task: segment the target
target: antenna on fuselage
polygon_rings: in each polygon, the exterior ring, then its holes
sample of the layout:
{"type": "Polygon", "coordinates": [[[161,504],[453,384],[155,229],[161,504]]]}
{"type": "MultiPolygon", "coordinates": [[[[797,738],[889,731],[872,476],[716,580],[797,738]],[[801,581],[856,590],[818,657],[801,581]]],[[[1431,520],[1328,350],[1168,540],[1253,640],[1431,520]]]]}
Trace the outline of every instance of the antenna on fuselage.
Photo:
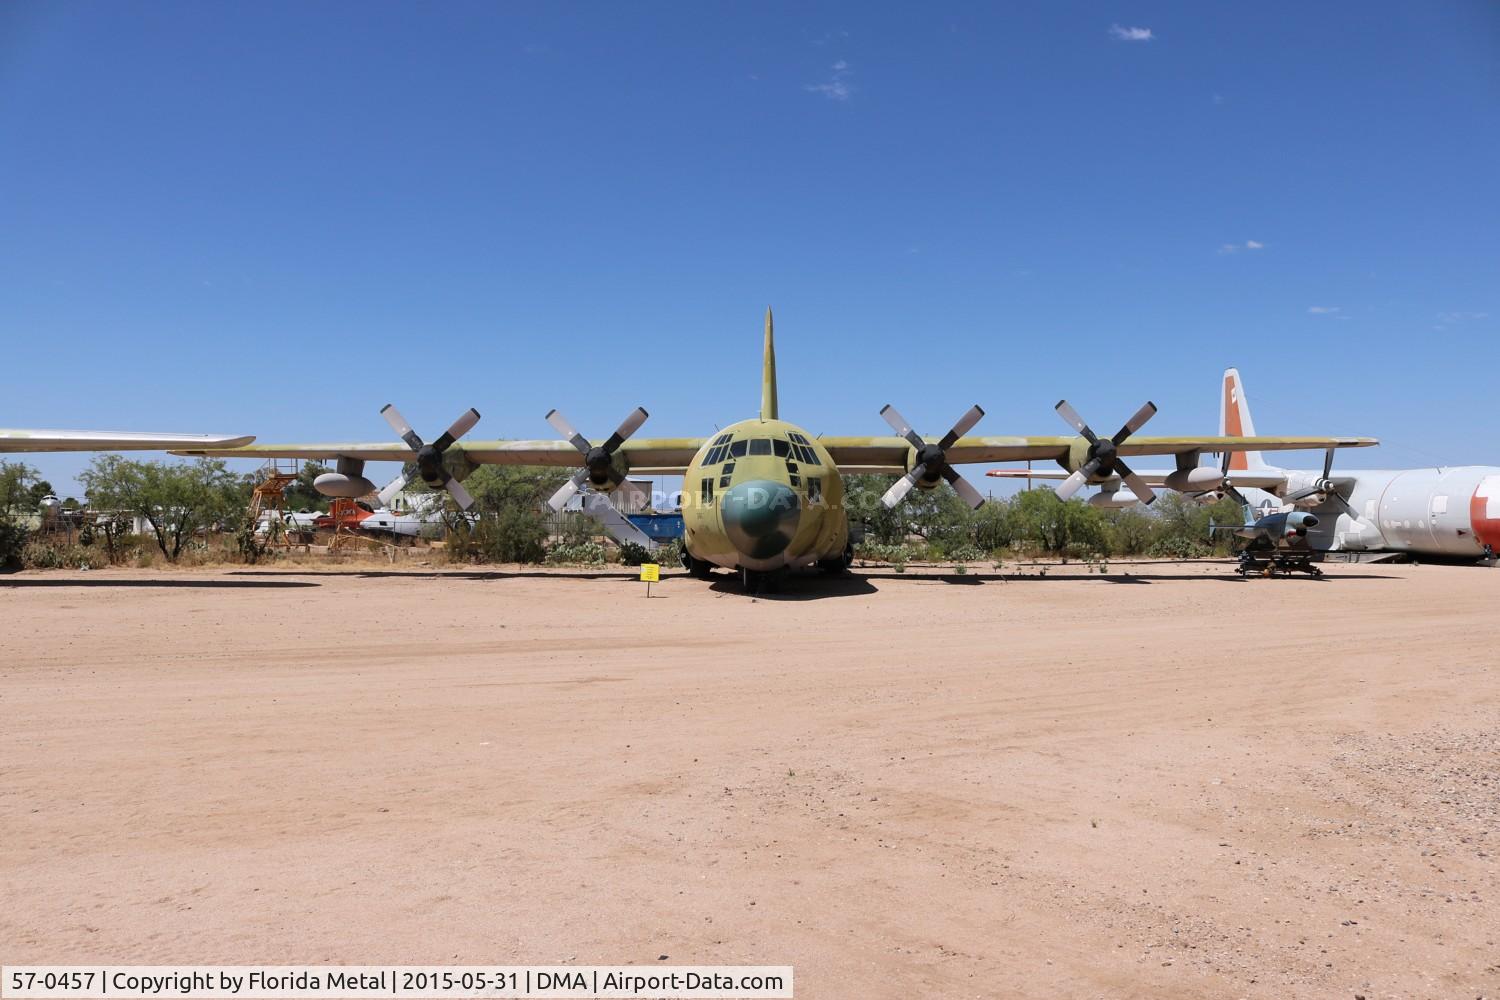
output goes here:
{"type": "Polygon", "coordinates": [[[779,420],[778,411],[776,372],[772,311],[768,305],[765,320],[762,396],[760,414],[760,420],[779,420]]]}

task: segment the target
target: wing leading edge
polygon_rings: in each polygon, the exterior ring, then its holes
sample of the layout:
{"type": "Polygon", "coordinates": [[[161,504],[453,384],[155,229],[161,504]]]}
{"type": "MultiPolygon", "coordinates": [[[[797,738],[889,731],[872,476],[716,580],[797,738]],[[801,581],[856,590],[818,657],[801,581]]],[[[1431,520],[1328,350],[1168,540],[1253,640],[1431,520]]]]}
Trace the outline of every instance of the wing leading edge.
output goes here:
{"type": "Polygon", "coordinates": [[[176,434],[141,432],[107,432],[66,430],[0,429],[0,452],[11,453],[34,452],[116,451],[137,450],[165,451],[192,448],[239,450],[254,441],[254,436],[232,436],[197,434],[176,434]]]}

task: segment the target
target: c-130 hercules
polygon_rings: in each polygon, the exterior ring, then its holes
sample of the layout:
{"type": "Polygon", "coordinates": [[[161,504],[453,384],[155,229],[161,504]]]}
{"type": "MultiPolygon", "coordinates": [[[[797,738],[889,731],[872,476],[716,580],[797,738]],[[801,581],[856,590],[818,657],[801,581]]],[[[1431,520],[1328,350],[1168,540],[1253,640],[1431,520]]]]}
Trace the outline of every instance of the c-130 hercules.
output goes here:
{"type": "MultiPolygon", "coordinates": [[[[632,436],[649,415],[638,407],[607,440],[597,445],[580,435],[556,409],[546,417],[566,440],[459,441],[480,417],[471,409],[432,444],[424,443],[392,406],[382,411],[403,443],[258,444],[240,448],[194,448],[177,454],[259,459],[276,457],[336,461],[337,471],[319,478],[317,486],[326,496],[361,497],[377,491],[363,473],[367,461],[414,462],[427,485],[448,490],[463,508],[472,502],[458,481],[480,464],[579,467],[551,502],[556,510],[586,484],[596,495],[589,509],[613,527],[617,536],[634,537],[626,520],[608,504],[607,494],[625,483],[627,475],[684,475],[684,568],[704,579],[718,567],[736,571],[748,587],[768,575],[811,566],[841,573],[853,558],[840,472],[901,475],[882,500],[892,508],[913,488],[931,490],[948,481],[972,507],[984,499],[954,466],[984,462],[1051,460],[1095,483],[1117,476],[1135,478],[1124,461],[1126,456],[1171,455],[1196,463],[1198,453],[1363,447],[1377,443],[1369,438],[1281,437],[1133,437],[1156,410],[1149,402],[1112,438],[1097,438],[1067,406],[1066,412],[1081,436],[966,436],[985,412],[975,404],[941,437],[922,436],[889,404],[880,411],[896,436],[821,436],[779,418],[773,316],[766,310],[759,414],[708,437],[637,439],[632,436]]],[[[381,493],[395,493],[405,482],[400,476],[381,493]]]]}

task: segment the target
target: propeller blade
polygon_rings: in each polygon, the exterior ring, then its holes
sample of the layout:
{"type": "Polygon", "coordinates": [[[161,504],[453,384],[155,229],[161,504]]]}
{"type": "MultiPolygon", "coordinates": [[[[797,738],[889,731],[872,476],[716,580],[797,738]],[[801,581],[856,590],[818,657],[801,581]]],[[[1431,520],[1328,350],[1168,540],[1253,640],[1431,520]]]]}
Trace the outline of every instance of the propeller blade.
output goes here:
{"type": "Polygon", "coordinates": [[[892,486],[882,497],[882,504],[888,509],[892,509],[901,502],[914,486],[916,482],[925,472],[925,464],[919,464],[916,468],[895,482],[892,486]]]}
{"type": "Polygon", "coordinates": [[[612,455],[626,439],[630,437],[645,421],[649,415],[645,408],[638,407],[626,417],[612,435],[608,438],[603,446],[605,452],[612,455]]]}
{"type": "Polygon", "coordinates": [[[1055,407],[1060,416],[1082,436],[1092,444],[1097,443],[1098,438],[1072,406],[1065,400],[1060,400],[1055,407]]]}
{"type": "Polygon", "coordinates": [[[621,482],[617,490],[629,496],[630,506],[636,507],[648,506],[650,498],[644,489],[639,484],[626,479],[621,482]]]}
{"type": "Polygon", "coordinates": [[[1327,481],[1331,476],[1331,469],[1334,457],[1335,449],[1329,448],[1325,450],[1325,459],[1322,478],[1327,481]]]}
{"type": "Polygon", "coordinates": [[[388,403],[380,410],[381,414],[399,437],[414,451],[419,450],[423,447],[423,441],[415,432],[393,404],[388,403]]]}
{"type": "Polygon", "coordinates": [[[905,439],[916,448],[921,449],[926,443],[912,428],[902,415],[892,406],[892,405],[888,404],[881,409],[880,414],[899,436],[905,439]]]}
{"type": "Polygon", "coordinates": [[[1130,486],[1131,490],[1142,503],[1149,505],[1156,499],[1156,494],[1150,485],[1141,477],[1121,461],[1117,459],[1114,464],[1116,472],[1120,474],[1125,483],[1130,486]]]}
{"type": "Polygon", "coordinates": [[[461,509],[466,511],[474,505],[474,499],[456,478],[449,477],[444,485],[446,489],[461,509]]]}
{"type": "Polygon", "coordinates": [[[549,411],[545,418],[562,437],[566,439],[580,452],[587,455],[591,448],[590,442],[580,434],[562,414],[559,410],[554,409],[549,411]]]}
{"type": "Polygon", "coordinates": [[[1157,408],[1153,402],[1147,401],[1122,427],[1111,440],[1118,446],[1137,431],[1157,412],[1157,408]]]}
{"type": "Polygon", "coordinates": [[[1073,473],[1056,488],[1056,494],[1059,499],[1065,501],[1069,499],[1085,485],[1089,477],[1081,468],[1073,473]]]}
{"type": "Polygon", "coordinates": [[[378,495],[381,505],[388,508],[394,499],[406,486],[408,481],[404,468],[393,480],[380,490],[378,495]]]}
{"type": "Polygon", "coordinates": [[[595,499],[589,504],[589,514],[599,520],[610,534],[619,542],[632,542],[645,548],[649,551],[654,551],[656,545],[641,529],[634,524],[611,503],[607,495],[601,494],[594,494],[595,499]]]}
{"type": "Polygon", "coordinates": [[[581,489],[589,474],[587,469],[583,468],[574,473],[548,500],[548,505],[554,512],[561,511],[573,496],[581,489]]]}
{"type": "Polygon", "coordinates": [[[963,500],[972,508],[976,509],[984,504],[984,498],[971,483],[950,466],[945,465],[942,474],[963,500]]]}
{"type": "Polygon", "coordinates": [[[976,404],[963,414],[951,429],[940,441],[939,447],[945,451],[972,428],[984,415],[983,409],[976,404]]]}
{"type": "Polygon", "coordinates": [[[478,423],[480,415],[476,409],[470,408],[455,421],[437,440],[433,442],[433,446],[439,453],[443,452],[478,423]]]}

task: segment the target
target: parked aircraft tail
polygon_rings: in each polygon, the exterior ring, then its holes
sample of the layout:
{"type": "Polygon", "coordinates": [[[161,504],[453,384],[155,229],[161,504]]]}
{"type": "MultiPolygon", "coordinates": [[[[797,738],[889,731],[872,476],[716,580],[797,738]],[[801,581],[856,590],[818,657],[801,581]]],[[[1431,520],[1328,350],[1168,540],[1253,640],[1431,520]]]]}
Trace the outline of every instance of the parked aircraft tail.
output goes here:
{"type": "Polygon", "coordinates": [[[760,420],[778,420],[778,410],[777,387],[772,314],[769,306],[766,312],[761,406],[760,411],[760,420]]]}
{"type": "MultiPolygon", "coordinates": [[[[1229,368],[1224,371],[1221,393],[1219,432],[1220,436],[1254,436],[1256,432],[1241,378],[1237,368],[1229,368]]],[[[1270,468],[1264,461],[1260,451],[1233,452],[1229,466],[1229,472],[1264,470],[1270,468]]]]}

